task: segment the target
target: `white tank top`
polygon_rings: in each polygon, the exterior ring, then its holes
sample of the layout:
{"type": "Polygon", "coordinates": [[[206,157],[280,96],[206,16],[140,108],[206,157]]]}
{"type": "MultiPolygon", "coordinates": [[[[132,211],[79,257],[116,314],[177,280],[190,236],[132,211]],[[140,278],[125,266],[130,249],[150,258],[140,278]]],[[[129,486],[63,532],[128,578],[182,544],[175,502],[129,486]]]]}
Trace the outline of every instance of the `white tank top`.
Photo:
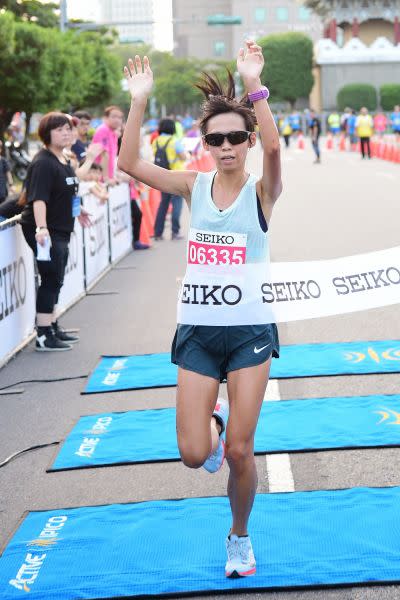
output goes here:
{"type": "Polygon", "coordinates": [[[270,323],[276,321],[269,305],[263,298],[263,285],[269,281],[269,254],[268,233],[263,232],[259,222],[256,188],[256,176],[250,175],[233,204],[220,212],[212,198],[212,186],[216,171],[197,174],[191,196],[191,214],[187,248],[187,267],[178,298],[177,322],[181,324],[206,325],[245,325],[270,323]]]}

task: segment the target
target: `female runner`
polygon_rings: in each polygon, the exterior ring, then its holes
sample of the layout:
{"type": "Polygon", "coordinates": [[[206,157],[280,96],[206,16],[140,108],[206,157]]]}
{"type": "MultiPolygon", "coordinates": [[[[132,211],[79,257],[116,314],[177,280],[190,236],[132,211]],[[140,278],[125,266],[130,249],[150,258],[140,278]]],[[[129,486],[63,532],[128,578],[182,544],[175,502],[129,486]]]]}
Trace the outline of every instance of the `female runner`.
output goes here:
{"type": "Polygon", "coordinates": [[[210,173],[166,170],[140,158],[140,129],[153,83],[153,77],[148,58],[129,60],[125,73],[132,99],[117,166],[133,177],[158,190],[185,197],[191,211],[187,268],[178,303],[178,324],[172,347],[172,361],[178,365],[177,412],[177,435],[182,462],[193,469],[203,466],[210,472],[218,471],[226,457],[229,467],[228,493],[232,515],[232,526],[226,539],[227,559],[224,573],[229,577],[254,575],[256,564],[247,528],[258,482],[254,456],[254,435],[268,380],[272,356],[280,356],[277,329],[262,295],[262,282],[266,275],[269,260],[268,227],[275,202],[282,191],[279,134],[267,102],[268,90],[261,85],[260,77],[264,63],[261,47],[248,40],[245,49],[240,49],[237,60],[237,69],[242,78],[248,97],[240,101],[235,100],[233,77],[229,78],[228,90],[224,91],[218,81],[206,74],[198,86],[206,95],[200,127],[204,146],[215,160],[216,170],[210,173]],[[256,143],[255,125],[257,121],[263,148],[263,173],[259,179],[245,170],[246,154],[256,143]],[[226,378],[229,402],[218,397],[219,383],[226,378]]]}

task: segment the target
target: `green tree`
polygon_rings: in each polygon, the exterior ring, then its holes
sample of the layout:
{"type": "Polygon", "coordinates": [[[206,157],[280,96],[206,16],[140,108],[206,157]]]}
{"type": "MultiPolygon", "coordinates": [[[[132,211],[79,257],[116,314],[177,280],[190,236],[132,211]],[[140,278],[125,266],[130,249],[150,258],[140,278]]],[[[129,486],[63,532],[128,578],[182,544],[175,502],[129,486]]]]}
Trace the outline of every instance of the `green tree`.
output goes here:
{"type": "Polygon", "coordinates": [[[265,60],[265,64],[262,74],[262,79],[268,86],[273,100],[286,100],[293,108],[297,99],[303,97],[308,97],[313,86],[314,80],[312,72],[313,60],[313,47],[311,39],[302,33],[291,33],[273,34],[259,40],[265,60]]]}
{"type": "Polygon", "coordinates": [[[385,84],[381,86],[379,91],[380,97],[380,103],[384,111],[388,111],[393,110],[394,105],[400,105],[400,84],[385,84]]]}
{"type": "Polygon", "coordinates": [[[337,105],[339,110],[342,111],[347,107],[353,108],[353,109],[358,111],[361,107],[365,107],[371,111],[376,109],[377,105],[377,93],[375,87],[369,84],[357,83],[344,85],[339,91],[337,95],[337,105]]]}
{"type": "Polygon", "coordinates": [[[59,6],[59,2],[43,3],[38,0],[0,0],[0,10],[4,9],[14,14],[17,19],[27,22],[32,22],[44,27],[57,27],[59,20],[57,13],[59,6]]]}
{"type": "Polygon", "coordinates": [[[121,75],[118,68],[118,63],[98,33],[61,32],[56,29],[46,28],[16,20],[10,13],[0,14],[0,47],[3,51],[0,63],[0,138],[16,111],[26,111],[28,124],[32,112],[47,112],[51,110],[64,110],[68,111],[98,104],[105,105],[120,86],[121,75]]]}

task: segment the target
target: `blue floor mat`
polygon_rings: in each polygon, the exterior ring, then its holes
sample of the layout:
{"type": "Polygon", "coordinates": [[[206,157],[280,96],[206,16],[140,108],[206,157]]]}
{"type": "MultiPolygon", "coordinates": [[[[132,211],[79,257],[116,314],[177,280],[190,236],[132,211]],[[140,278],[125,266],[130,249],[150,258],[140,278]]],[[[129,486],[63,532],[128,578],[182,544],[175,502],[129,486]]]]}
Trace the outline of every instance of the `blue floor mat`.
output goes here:
{"type": "MultiPolygon", "coordinates": [[[[280,359],[272,361],[271,378],[288,378],[400,372],[400,340],[395,340],[381,341],[349,342],[342,343],[291,345],[281,347],[280,359]]],[[[175,386],[177,382],[177,368],[170,360],[170,353],[124,356],[103,356],[91,375],[83,392],[84,394],[136,389],[175,386]]]]}
{"type": "MultiPolygon", "coordinates": [[[[255,438],[255,452],[259,454],[278,452],[287,452],[368,447],[400,446],[400,395],[379,395],[377,396],[341,397],[271,402],[263,402],[255,438]]],[[[180,460],[176,439],[175,408],[99,414],[81,417],[63,444],[50,471],[133,463],[180,460]]]]}
{"type": "Polygon", "coordinates": [[[336,585],[371,584],[378,582],[395,583],[400,581],[400,527],[399,523],[400,487],[387,488],[357,488],[343,490],[263,494],[257,495],[250,523],[250,530],[257,563],[257,572],[253,577],[231,580],[224,577],[225,554],[224,539],[230,527],[230,513],[228,499],[224,497],[198,498],[51,510],[29,513],[7,546],[0,560],[0,598],[7,600],[28,597],[32,600],[70,600],[80,598],[91,599],[170,595],[228,590],[259,590],[336,585]]]}

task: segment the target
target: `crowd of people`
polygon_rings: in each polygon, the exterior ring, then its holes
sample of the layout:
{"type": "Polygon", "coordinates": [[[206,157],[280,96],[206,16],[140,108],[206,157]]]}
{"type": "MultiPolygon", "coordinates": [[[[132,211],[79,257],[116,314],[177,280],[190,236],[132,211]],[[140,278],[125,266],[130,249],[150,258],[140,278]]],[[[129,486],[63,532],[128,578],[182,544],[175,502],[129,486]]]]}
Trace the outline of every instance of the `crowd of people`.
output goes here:
{"type": "Polygon", "coordinates": [[[382,137],[387,133],[391,133],[395,135],[398,142],[400,141],[400,105],[395,105],[389,116],[380,110],[371,115],[366,107],[362,107],[358,112],[351,108],[346,108],[341,115],[336,109],[325,116],[325,124],[322,116],[318,115],[313,109],[308,110],[302,115],[296,110],[286,115],[277,113],[275,120],[281,136],[284,141],[285,147],[289,148],[291,137],[297,138],[302,133],[309,134],[315,154],[315,163],[321,163],[321,154],[319,146],[319,139],[323,130],[334,138],[341,136],[348,138],[352,146],[360,142],[360,150],[362,158],[371,158],[371,148],[370,141],[373,134],[382,137]]]}

